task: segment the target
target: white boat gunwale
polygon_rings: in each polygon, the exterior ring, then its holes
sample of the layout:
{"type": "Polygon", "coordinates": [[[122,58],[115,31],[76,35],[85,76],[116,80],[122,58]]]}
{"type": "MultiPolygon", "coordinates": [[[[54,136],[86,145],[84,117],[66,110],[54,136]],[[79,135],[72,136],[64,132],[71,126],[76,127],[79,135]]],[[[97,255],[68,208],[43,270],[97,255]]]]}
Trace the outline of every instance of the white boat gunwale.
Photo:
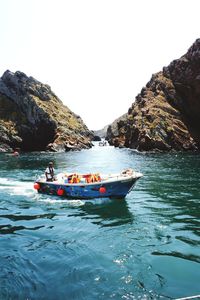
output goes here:
{"type": "MultiPolygon", "coordinates": [[[[43,183],[51,185],[61,186],[78,186],[82,187],[94,185],[104,185],[108,183],[119,182],[128,182],[135,179],[136,180],[144,176],[143,175],[143,174],[139,172],[135,172],[131,175],[125,175],[121,174],[111,175],[106,179],[99,181],[87,183],[88,182],[71,183],[59,182],[58,180],[52,181],[40,180],[40,178],[37,180],[35,180],[39,183],[43,183]]],[[[58,176],[64,173],[60,173],[56,176],[58,176]]]]}

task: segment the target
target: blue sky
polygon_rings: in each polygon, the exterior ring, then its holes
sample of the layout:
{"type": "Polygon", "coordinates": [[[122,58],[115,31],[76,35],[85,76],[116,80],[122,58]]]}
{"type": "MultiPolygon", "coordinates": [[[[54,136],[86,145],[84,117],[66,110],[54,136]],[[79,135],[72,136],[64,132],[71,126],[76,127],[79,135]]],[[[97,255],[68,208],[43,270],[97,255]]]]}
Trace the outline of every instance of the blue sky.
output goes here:
{"type": "Polygon", "coordinates": [[[55,93],[71,110],[80,115],[90,129],[99,129],[110,123],[116,118],[128,111],[135,97],[150,79],[152,74],[161,70],[163,66],[167,65],[174,59],[178,58],[185,53],[192,44],[199,36],[200,20],[199,16],[200,4],[199,0],[97,0],[4,0],[0,0],[0,38],[1,42],[0,53],[0,76],[8,69],[13,72],[19,70],[45,83],[49,84],[55,93]]]}

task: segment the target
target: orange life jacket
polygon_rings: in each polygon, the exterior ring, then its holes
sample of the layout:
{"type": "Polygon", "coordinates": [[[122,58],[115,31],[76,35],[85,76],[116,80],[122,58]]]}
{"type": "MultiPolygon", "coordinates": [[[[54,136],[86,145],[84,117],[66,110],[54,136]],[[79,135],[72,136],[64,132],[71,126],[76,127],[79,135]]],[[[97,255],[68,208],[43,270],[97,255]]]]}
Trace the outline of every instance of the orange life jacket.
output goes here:
{"type": "Polygon", "coordinates": [[[78,175],[77,174],[73,174],[68,177],[68,182],[71,183],[79,183],[80,181],[80,179],[78,175]]]}

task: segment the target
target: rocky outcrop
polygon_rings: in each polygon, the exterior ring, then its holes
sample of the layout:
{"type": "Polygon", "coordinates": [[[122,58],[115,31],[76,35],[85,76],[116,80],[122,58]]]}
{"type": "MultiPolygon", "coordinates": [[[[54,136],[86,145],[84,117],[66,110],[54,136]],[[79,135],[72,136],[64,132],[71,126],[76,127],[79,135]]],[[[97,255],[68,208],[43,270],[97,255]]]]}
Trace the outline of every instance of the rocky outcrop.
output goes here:
{"type": "Polygon", "coordinates": [[[104,126],[102,129],[98,130],[95,130],[93,131],[94,135],[100,137],[101,138],[105,138],[106,136],[107,131],[108,127],[108,125],[104,126]]]}
{"type": "Polygon", "coordinates": [[[60,99],[52,92],[50,86],[43,84],[32,77],[27,77],[24,73],[20,72],[13,73],[7,70],[0,79],[0,151],[10,151],[15,148],[18,147],[25,151],[45,150],[56,151],[66,151],[76,149],[88,148],[92,146],[91,142],[92,134],[83,122],[81,118],[72,112],[68,107],[64,106],[60,99]]]}
{"type": "Polygon", "coordinates": [[[123,129],[125,126],[127,118],[127,114],[125,114],[115,120],[112,124],[109,125],[107,129],[106,140],[108,140],[110,144],[111,145],[117,147],[123,147],[124,145],[125,140],[125,136],[123,133],[123,129]]]}
{"type": "Polygon", "coordinates": [[[94,135],[93,139],[91,140],[94,141],[101,141],[101,137],[97,135],[94,135]]]}
{"type": "MultiPolygon", "coordinates": [[[[143,151],[158,150],[164,151],[177,150],[193,151],[200,150],[200,124],[199,120],[200,116],[200,38],[192,46],[185,55],[179,59],[175,60],[168,66],[163,68],[163,71],[154,74],[151,79],[144,88],[142,88],[141,93],[137,96],[135,101],[129,109],[126,119],[117,123],[118,131],[118,135],[110,134],[111,130],[106,134],[110,143],[136,149],[143,151]]],[[[117,125],[112,124],[111,129],[117,125]]]]}

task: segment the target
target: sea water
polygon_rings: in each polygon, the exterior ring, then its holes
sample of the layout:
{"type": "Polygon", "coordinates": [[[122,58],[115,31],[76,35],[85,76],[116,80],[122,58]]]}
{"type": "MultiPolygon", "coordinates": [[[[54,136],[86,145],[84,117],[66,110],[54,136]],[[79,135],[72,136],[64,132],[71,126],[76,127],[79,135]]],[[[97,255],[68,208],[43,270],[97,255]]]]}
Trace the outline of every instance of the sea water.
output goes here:
{"type": "Polygon", "coordinates": [[[0,299],[105,299],[172,299],[200,294],[200,158],[198,154],[175,153],[169,154],[157,153],[141,153],[127,149],[119,149],[111,147],[100,147],[96,146],[91,149],[78,152],[58,153],[26,153],[16,157],[0,154],[0,299]],[[37,193],[33,188],[33,182],[37,176],[43,174],[49,161],[53,161],[57,172],[80,172],[87,173],[92,172],[115,173],[127,168],[132,168],[143,173],[144,177],[139,180],[131,193],[123,200],[96,199],[92,201],[72,200],[62,200],[58,196],[42,195],[37,193]]]}

